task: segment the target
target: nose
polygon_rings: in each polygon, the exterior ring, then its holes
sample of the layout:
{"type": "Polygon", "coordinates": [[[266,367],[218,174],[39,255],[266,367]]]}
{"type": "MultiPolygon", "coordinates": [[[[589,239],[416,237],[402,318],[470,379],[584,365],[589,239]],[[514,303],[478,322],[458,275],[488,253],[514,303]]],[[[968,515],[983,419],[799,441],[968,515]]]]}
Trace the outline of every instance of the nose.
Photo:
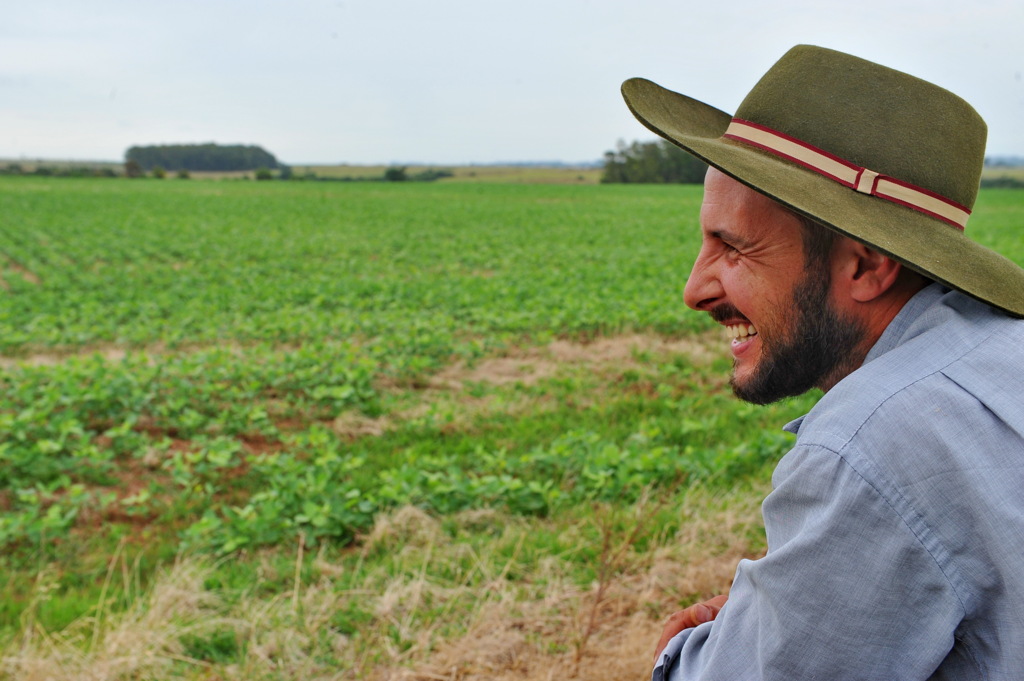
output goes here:
{"type": "Polygon", "coordinates": [[[724,296],[724,290],[718,277],[716,269],[703,247],[694,264],[684,289],[684,302],[690,308],[699,311],[706,311],[714,307],[719,300],[724,296]]]}

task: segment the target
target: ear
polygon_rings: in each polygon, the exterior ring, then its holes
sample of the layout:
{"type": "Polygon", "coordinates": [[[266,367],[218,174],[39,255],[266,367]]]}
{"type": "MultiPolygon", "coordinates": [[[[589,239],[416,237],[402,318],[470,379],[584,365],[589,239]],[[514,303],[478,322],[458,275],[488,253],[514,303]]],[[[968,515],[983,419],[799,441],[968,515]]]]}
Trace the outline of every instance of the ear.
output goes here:
{"type": "Polygon", "coordinates": [[[866,303],[878,299],[894,287],[902,270],[902,264],[859,242],[846,238],[837,247],[835,266],[839,269],[837,273],[848,292],[850,297],[855,302],[866,303]]]}

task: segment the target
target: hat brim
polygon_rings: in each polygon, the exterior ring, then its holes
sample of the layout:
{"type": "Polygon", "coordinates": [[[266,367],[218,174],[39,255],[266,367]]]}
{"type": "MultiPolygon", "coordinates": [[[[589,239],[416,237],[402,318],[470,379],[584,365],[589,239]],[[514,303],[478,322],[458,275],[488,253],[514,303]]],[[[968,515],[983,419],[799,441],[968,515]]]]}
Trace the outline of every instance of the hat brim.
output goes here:
{"type": "Polygon", "coordinates": [[[740,142],[722,138],[731,120],[730,115],[702,102],[662,87],[646,79],[633,78],[622,84],[622,94],[630,110],[644,126],[726,174],[794,211],[872,247],[930,278],[1019,317],[1024,317],[1024,269],[1003,256],[974,242],[958,229],[912,209],[854,191],[804,167],[740,142]]]}

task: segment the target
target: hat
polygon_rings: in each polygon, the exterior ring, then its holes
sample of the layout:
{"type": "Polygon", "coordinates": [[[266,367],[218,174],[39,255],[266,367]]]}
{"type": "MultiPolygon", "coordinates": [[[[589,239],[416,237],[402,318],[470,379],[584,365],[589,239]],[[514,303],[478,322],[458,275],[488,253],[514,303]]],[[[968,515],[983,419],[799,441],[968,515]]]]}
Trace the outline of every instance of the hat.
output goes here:
{"type": "Polygon", "coordinates": [[[889,68],[833,50],[805,45],[792,48],[771,68],[742,102],[734,116],[639,77],[625,81],[621,91],[631,111],[646,127],[732,177],[802,215],[868,245],[924,275],[1019,317],[1024,316],[1024,268],[969,239],[963,231],[977,194],[984,157],[986,125],[974,109],[962,99],[938,86],[889,68]]]}

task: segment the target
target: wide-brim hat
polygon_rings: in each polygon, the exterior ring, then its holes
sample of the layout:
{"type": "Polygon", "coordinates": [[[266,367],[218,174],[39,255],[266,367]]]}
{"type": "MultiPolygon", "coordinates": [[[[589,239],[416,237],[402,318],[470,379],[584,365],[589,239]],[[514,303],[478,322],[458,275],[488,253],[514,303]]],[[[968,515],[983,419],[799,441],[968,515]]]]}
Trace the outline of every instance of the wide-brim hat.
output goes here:
{"type": "Polygon", "coordinates": [[[629,108],[644,126],[730,176],[808,218],[866,244],[926,276],[1017,316],[1024,316],[1024,268],[965,236],[964,228],[976,198],[984,156],[986,125],[974,109],[953,93],[913,76],[837,51],[811,46],[796,46],[784,55],[753,88],[733,115],[639,77],[625,81],[621,90],[629,108]]]}

